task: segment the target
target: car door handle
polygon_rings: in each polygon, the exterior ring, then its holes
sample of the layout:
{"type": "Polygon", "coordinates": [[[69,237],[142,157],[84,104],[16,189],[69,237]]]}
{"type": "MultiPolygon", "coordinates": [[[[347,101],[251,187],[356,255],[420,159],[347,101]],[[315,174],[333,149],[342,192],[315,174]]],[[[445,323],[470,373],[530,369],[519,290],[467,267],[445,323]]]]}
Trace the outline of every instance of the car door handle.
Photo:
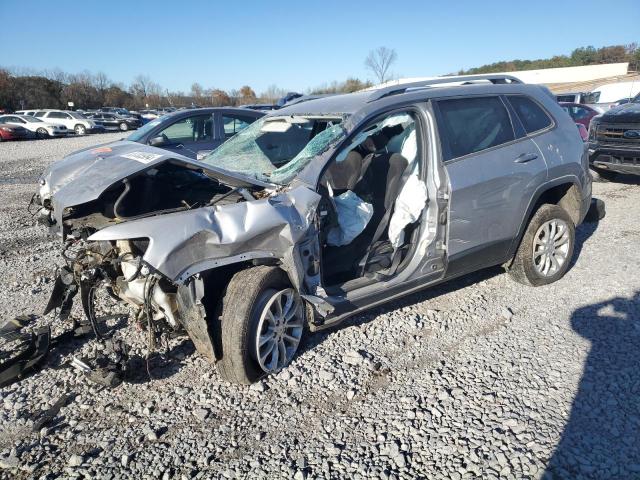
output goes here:
{"type": "Polygon", "coordinates": [[[538,158],[538,155],[534,153],[524,153],[520,155],[513,161],[516,163],[526,163],[530,161],[534,160],[538,158]]]}

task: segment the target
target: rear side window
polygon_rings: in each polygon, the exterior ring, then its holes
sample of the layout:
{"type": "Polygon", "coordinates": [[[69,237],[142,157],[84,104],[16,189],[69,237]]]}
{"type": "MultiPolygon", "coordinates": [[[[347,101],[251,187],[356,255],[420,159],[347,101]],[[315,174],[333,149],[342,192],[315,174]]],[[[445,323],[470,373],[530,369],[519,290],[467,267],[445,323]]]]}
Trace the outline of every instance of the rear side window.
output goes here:
{"type": "Polygon", "coordinates": [[[448,100],[442,100],[438,102],[441,117],[444,136],[449,149],[445,148],[445,160],[456,158],[483,150],[515,140],[514,132],[507,109],[499,97],[474,97],[448,100]]]}
{"type": "Polygon", "coordinates": [[[526,96],[518,95],[508,96],[508,99],[520,119],[525,130],[529,134],[544,129],[552,125],[553,121],[543,109],[535,102],[526,96]]]}

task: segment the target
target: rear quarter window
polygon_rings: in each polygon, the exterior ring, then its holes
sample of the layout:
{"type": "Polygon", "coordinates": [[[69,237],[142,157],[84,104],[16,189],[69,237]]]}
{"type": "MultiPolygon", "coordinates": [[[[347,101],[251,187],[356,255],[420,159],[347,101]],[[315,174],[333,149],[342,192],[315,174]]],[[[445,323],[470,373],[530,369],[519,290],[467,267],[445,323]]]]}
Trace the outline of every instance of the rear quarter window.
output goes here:
{"type": "Polygon", "coordinates": [[[478,97],[460,98],[438,101],[445,146],[444,159],[448,160],[474,153],[513,141],[515,137],[508,111],[500,98],[496,97],[478,97]]]}
{"type": "Polygon", "coordinates": [[[538,103],[527,97],[522,95],[512,95],[507,97],[512,106],[516,112],[527,134],[530,134],[544,129],[552,125],[553,121],[547,113],[542,108],[538,103]]]}

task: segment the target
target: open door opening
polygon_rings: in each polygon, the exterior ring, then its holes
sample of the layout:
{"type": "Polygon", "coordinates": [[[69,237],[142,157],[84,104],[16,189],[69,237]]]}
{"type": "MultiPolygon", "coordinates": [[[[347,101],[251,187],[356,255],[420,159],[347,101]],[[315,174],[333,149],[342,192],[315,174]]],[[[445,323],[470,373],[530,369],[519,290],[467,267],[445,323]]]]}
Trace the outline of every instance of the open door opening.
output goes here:
{"type": "Polygon", "coordinates": [[[322,282],[325,287],[340,285],[361,278],[389,277],[395,274],[411,251],[412,242],[419,230],[421,214],[427,204],[427,191],[419,139],[420,135],[419,123],[414,112],[406,111],[385,115],[369,123],[336,157],[326,170],[320,182],[319,190],[323,197],[320,210],[321,218],[321,262],[322,282]]]}

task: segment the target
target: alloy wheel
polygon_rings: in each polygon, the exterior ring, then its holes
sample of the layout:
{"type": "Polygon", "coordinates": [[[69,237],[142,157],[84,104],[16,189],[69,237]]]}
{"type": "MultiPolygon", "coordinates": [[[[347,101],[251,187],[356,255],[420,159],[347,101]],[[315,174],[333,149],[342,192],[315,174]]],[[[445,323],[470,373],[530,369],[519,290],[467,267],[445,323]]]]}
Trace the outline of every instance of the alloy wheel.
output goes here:
{"type": "Polygon", "coordinates": [[[264,371],[270,373],[278,371],[289,363],[297,351],[303,332],[303,310],[302,303],[293,288],[278,291],[270,290],[265,292],[267,299],[262,310],[256,330],[255,353],[258,364],[264,371]]]}
{"type": "Polygon", "coordinates": [[[552,219],[542,224],[537,231],[534,238],[533,251],[533,263],[537,273],[545,277],[549,277],[555,275],[563,266],[567,262],[571,239],[568,225],[564,220],[558,219],[552,219]]]}

